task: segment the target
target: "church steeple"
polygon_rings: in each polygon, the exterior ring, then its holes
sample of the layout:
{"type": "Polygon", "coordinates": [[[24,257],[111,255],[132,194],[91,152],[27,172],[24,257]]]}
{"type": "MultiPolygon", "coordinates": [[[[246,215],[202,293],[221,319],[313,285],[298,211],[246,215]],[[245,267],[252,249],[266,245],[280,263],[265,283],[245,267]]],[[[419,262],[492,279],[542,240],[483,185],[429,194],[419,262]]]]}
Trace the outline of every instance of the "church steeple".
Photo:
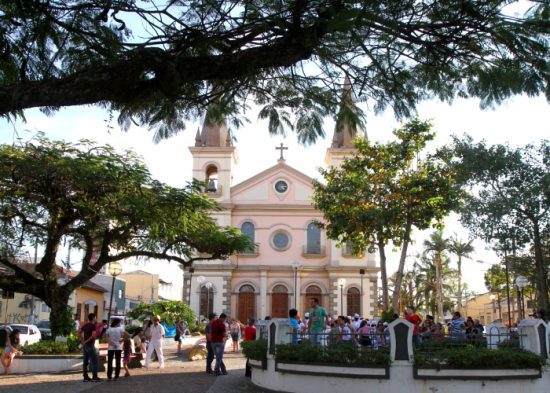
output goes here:
{"type": "MultiPolygon", "coordinates": [[[[347,111],[353,111],[355,104],[351,82],[348,76],[346,74],[344,81],[343,90],[340,108],[332,140],[331,147],[327,151],[325,161],[328,165],[339,165],[345,157],[353,153],[355,149],[353,141],[359,136],[356,124],[351,126],[346,119],[347,111]]],[[[366,132],[363,136],[366,137],[366,132]]]]}
{"type": "Polygon", "coordinates": [[[345,115],[344,111],[352,109],[355,100],[353,96],[352,86],[349,78],[346,74],[344,81],[343,91],[341,103],[341,108],[335,128],[331,148],[354,148],[353,141],[357,136],[357,126],[350,126],[343,118],[345,115]]]}
{"type": "Polygon", "coordinates": [[[200,136],[200,142],[197,134],[195,146],[210,147],[232,147],[232,139],[228,130],[225,119],[219,120],[213,119],[213,111],[215,103],[210,105],[207,111],[200,136]]]}

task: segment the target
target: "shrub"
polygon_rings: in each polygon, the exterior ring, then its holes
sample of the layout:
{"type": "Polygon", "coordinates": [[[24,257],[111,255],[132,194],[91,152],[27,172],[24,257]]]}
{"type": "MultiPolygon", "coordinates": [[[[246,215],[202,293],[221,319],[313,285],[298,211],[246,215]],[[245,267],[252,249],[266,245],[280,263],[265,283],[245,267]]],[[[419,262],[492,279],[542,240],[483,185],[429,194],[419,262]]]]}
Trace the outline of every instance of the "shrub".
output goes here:
{"type": "Polygon", "coordinates": [[[299,344],[289,344],[277,345],[275,348],[276,352],[275,357],[277,361],[286,362],[341,364],[374,365],[385,366],[390,364],[390,359],[388,351],[384,349],[376,350],[372,350],[358,349],[355,345],[340,343],[326,346],[318,346],[307,342],[299,344]]]}
{"type": "Polygon", "coordinates": [[[37,343],[25,346],[21,349],[24,354],[71,354],[80,353],[79,344],[80,346],[80,340],[76,334],[73,333],[67,337],[67,342],[60,342],[49,340],[43,340],[37,343]]]}
{"type": "Polygon", "coordinates": [[[242,347],[242,351],[245,356],[249,359],[261,361],[266,358],[267,352],[267,340],[263,339],[243,342],[241,343],[242,347]]]}
{"type": "Polygon", "coordinates": [[[540,356],[530,352],[518,349],[498,349],[496,350],[471,346],[442,349],[437,351],[416,351],[414,355],[414,362],[415,366],[423,368],[433,368],[437,369],[444,368],[467,369],[508,369],[533,368],[538,369],[546,365],[546,360],[540,356]]]}

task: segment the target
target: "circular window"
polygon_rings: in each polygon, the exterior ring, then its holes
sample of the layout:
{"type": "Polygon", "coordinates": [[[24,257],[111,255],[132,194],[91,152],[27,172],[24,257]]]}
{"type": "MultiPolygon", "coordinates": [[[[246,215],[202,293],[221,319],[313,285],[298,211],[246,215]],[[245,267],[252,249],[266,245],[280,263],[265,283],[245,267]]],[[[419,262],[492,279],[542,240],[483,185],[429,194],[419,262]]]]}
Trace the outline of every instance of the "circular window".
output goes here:
{"type": "Polygon", "coordinates": [[[287,182],[283,180],[280,180],[275,183],[275,190],[279,193],[284,193],[288,190],[288,186],[287,182]]]}
{"type": "Polygon", "coordinates": [[[273,248],[280,251],[288,249],[290,246],[290,236],[287,232],[283,231],[278,231],[273,234],[271,241],[273,248]]]}

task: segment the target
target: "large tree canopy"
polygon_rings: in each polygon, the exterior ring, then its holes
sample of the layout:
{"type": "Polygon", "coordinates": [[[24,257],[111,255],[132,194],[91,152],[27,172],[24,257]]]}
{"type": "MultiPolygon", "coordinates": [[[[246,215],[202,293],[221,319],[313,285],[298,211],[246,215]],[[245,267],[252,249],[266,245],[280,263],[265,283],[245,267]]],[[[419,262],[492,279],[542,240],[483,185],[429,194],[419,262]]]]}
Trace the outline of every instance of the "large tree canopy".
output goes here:
{"type": "Polygon", "coordinates": [[[248,103],[253,102],[263,107],[263,115],[270,117],[270,132],[282,132],[281,124],[294,125],[301,141],[307,142],[322,134],[320,117],[336,113],[343,72],[355,83],[357,96],[378,112],[390,105],[398,117],[410,115],[419,101],[434,96],[448,101],[456,97],[481,97],[483,106],[496,103],[514,94],[526,93],[532,95],[543,93],[550,97],[548,62],[548,3],[531,1],[532,6],[523,16],[508,12],[509,0],[401,0],[353,1],[331,0],[306,1],[162,0],[19,0],[0,2],[0,114],[6,116],[21,115],[24,109],[39,107],[48,112],[64,106],[97,104],[119,112],[119,122],[127,126],[133,121],[155,129],[157,138],[166,137],[184,128],[184,120],[198,116],[214,98],[218,99],[224,116],[242,113],[248,103]],[[294,119],[280,108],[292,108],[294,119]]]}
{"type": "Polygon", "coordinates": [[[52,308],[52,322],[62,314],[70,294],[86,282],[108,263],[134,257],[168,260],[188,266],[196,259],[222,259],[237,251],[250,246],[248,238],[233,228],[219,228],[208,213],[219,208],[217,204],[199,192],[195,185],[190,185],[185,189],[172,188],[150,178],[147,168],[130,151],[119,155],[110,146],[98,146],[86,141],[75,144],[48,141],[41,139],[18,146],[0,146],[0,263],[11,269],[13,274],[0,277],[0,289],[28,293],[39,297],[52,308]],[[67,280],[59,280],[59,249],[66,239],[72,247],[81,249],[83,255],[79,271],[67,280]],[[43,253],[33,271],[24,268],[18,261],[27,246],[38,243],[43,246],[43,253]]]}
{"type": "Polygon", "coordinates": [[[401,247],[401,254],[395,280],[395,289],[392,301],[392,308],[397,311],[408,247],[412,240],[411,235],[413,228],[422,230],[443,219],[453,209],[458,207],[462,193],[454,180],[454,172],[445,162],[433,155],[427,154],[421,157],[427,144],[434,136],[430,123],[417,120],[412,120],[393,132],[398,140],[384,144],[360,140],[356,140],[357,153],[344,160],[340,167],[333,167],[321,171],[326,183],[314,182],[315,193],[313,197],[313,205],[322,212],[327,222],[325,226],[329,238],[353,245],[356,252],[377,247],[379,251],[382,281],[382,303],[386,310],[388,306],[388,277],[386,269],[385,246],[391,242],[401,247]]]}
{"type": "Polygon", "coordinates": [[[534,269],[536,273],[537,300],[539,308],[548,312],[549,307],[548,264],[544,250],[550,236],[550,141],[544,140],[537,146],[529,145],[519,148],[502,145],[487,146],[485,141],[474,143],[470,136],[461,139],[455,138],[454,152],[458,158],[455,167],[461,181],[467,187],[469,192],[461,211],[461,222],[475,234],[488,242],[497,243],[499,252],[504,253],[505,258],[520,252],[527,246],[532,247],[534,258],[534,269]]]}

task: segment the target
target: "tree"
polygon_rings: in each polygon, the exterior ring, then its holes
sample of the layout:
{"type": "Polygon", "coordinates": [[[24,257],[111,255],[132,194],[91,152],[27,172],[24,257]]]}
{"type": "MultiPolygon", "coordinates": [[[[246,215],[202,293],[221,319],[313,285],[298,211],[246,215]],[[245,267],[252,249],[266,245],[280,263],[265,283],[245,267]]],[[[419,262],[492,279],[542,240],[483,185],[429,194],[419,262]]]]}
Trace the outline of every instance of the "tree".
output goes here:
{"type": "Polygon", "coordinates": [[[180,301],[160,301],[150,304],[142,303],[128,313],[128,317],[137,320],[142,321],[145,319],[151,320],[152,317],[156,315],[160,316],[162,322],[164,322],[170,325],[174,325],[178,320],[183,320],[190,329],[194,328],[196,321],[196,317],[194,313],[188,305],[180,301]]]}
{"type": "Polygon", "coordinates": [[[536,1],[523,16],[513,15],[507,10],[509,0],[447,1],[385,0],[376,2],[330,0],[318,1],[208,0],[150,1],[120,0],[57,0],[53,1],[22,0],[0,2],[0,114],[6,116],[23,115],[22,110],[39,107],[49,114],[61,107],[77,105],[98,105],[118,113],[121,124],[128,126],[134,122],[156,129],[156,138],[166,137],[183,129],[185,119],[198,117],[213,99],[222,97],[220,107],[226,116],[242,113],[250,101],[262,106],[269,115],[271,132],[283,132],[282,124],[295,125],[300,140],[308,142],[323,134],[320,117],[337,113],[342,72],[346,73],[358,87],[358,96],[379,111],[391,106],[398,117],[410,116],[419,101],[433,96],[449,102],[456,97],[480,97],[484,107],[499,102],[512,95],[548,93],[548,4],[536,1]],[[282,108],[290,108],[296,118],[292,123],[282,108]]]}
{"type": "Polygon", "coordinates": [[[454,254],[458,257],[457,266],[458,277],[457,290],[457,303],[458,309],[462,311],[462,258],[470,258],[470,254],[474,251],[474,247],[472,245],[474,239],[467,241],[469,242],[464,242],[459,239],[455,237],[451,237],[448,250],[454,254]]]}
{"type": "Polygon", "coordinates": [[[327,237],[342,242],[351,242],[356,252],[377,247],[380,255],[383,296],[383,308],[388,308],[388,294],[385,252],[385,247],[390,241],[402,248],[395,280],[395,289],[392,301],[392,308],[397,311],[406,257],[413,227],[426,230],[434,221],[440,220],[457,206],[462,192],[455,185],[452,172],[448,166],[434,156],[428,155],[424,158],[419,157],[426,145],[433,137],[430,123],[417,120],[413,120],[394,131],[398,141],[383,144],[360,140],[356,142],[357,153],[344,161],[340,167],[321,171],[326,183],[315,182],[313,202],[315,207],[323,212],[326,223],[327,237]]]}
{"type": "Polygon", "coordinates": [[[437,303],[437,313],[440,319],[443,319],[444,313],[443,308],[444,304],[442,284],[442,276],[441,276],[443,265],[443,261],[446,260],[446,256],[445,251],[449,250],[449,239],[444,238],[442,229],[431,234],[429,240],[424,240],[425,253],[431,253],[435,270],[435,284],[437,303]]]}
{"type": "Polygon", "coordinates": [[[548,293],[548,263],[545,259],[543,248],[550,234],[550,143],[544,139],[538,146],[529,145],[519,148],[502,145],[487,146],[485,142],[473,143],[471,137],[467,136],[461,140],[456,137],[454,151],[458,159],[455,166],[461,182],[468,188],[469,194],[461,212],[461,220],[472,232],[488,241],[498,243],[498,249],[508,258],[530,243],[534,252],[534,256],[538,305],[540,309],[549,310],[548,293]]]}
{"type": "MultiPolygon", "coordinates": [[[[453,292],[452,282],[456,276],[456,272],[449,268],[449,259],[442,260],[441,269],[437,269],[433,259],[429,258],[427,254],[424,254],[415,261],[414,269],[417,273],[415,278],[416,284],[416,303],[417,307],[423,306],[432,315],[436,315],[438,311],[437,291],[437,284],[436,276],[440,275],[441,289],[444,298],[448,298],[453,292]]],[[[443,306],[443,312],[448,311],[452,309],[452,302],[444,301],[443,306]]]]}
{"type": "Polygon", "coordinates": [[[40,138],[18,146],[0,146],[0,262],[12,271],[12,275],[0,277],[0,286],[3,290],[27,293],[42,299],[51,309],[50,319],[54,335],[63,332],[56,330],[67,316],[67,303],[71,293],[94,276],[104,266],[112,262],[132,258],[162,259],[189,266],[197,259],[224,259],[235,251],[244,249],[249,246],[248,238],[233,228],[219,228],[208,213],[219,208],[217,204],[199,192],[198,184],[190,184],[184,190],[170,187],[152,179],[147,169],[132,152],[116,153],[110,146],[98,146],[86,141],[74,144],[53,142],[40,138]],[[58,252],[65,238],[83,253],[80,270],[75,276],[59,277],[58,252]],[[25,247],[37,243],[43,246],[43,254],[31,272],[17,262],[25,247]]]}

